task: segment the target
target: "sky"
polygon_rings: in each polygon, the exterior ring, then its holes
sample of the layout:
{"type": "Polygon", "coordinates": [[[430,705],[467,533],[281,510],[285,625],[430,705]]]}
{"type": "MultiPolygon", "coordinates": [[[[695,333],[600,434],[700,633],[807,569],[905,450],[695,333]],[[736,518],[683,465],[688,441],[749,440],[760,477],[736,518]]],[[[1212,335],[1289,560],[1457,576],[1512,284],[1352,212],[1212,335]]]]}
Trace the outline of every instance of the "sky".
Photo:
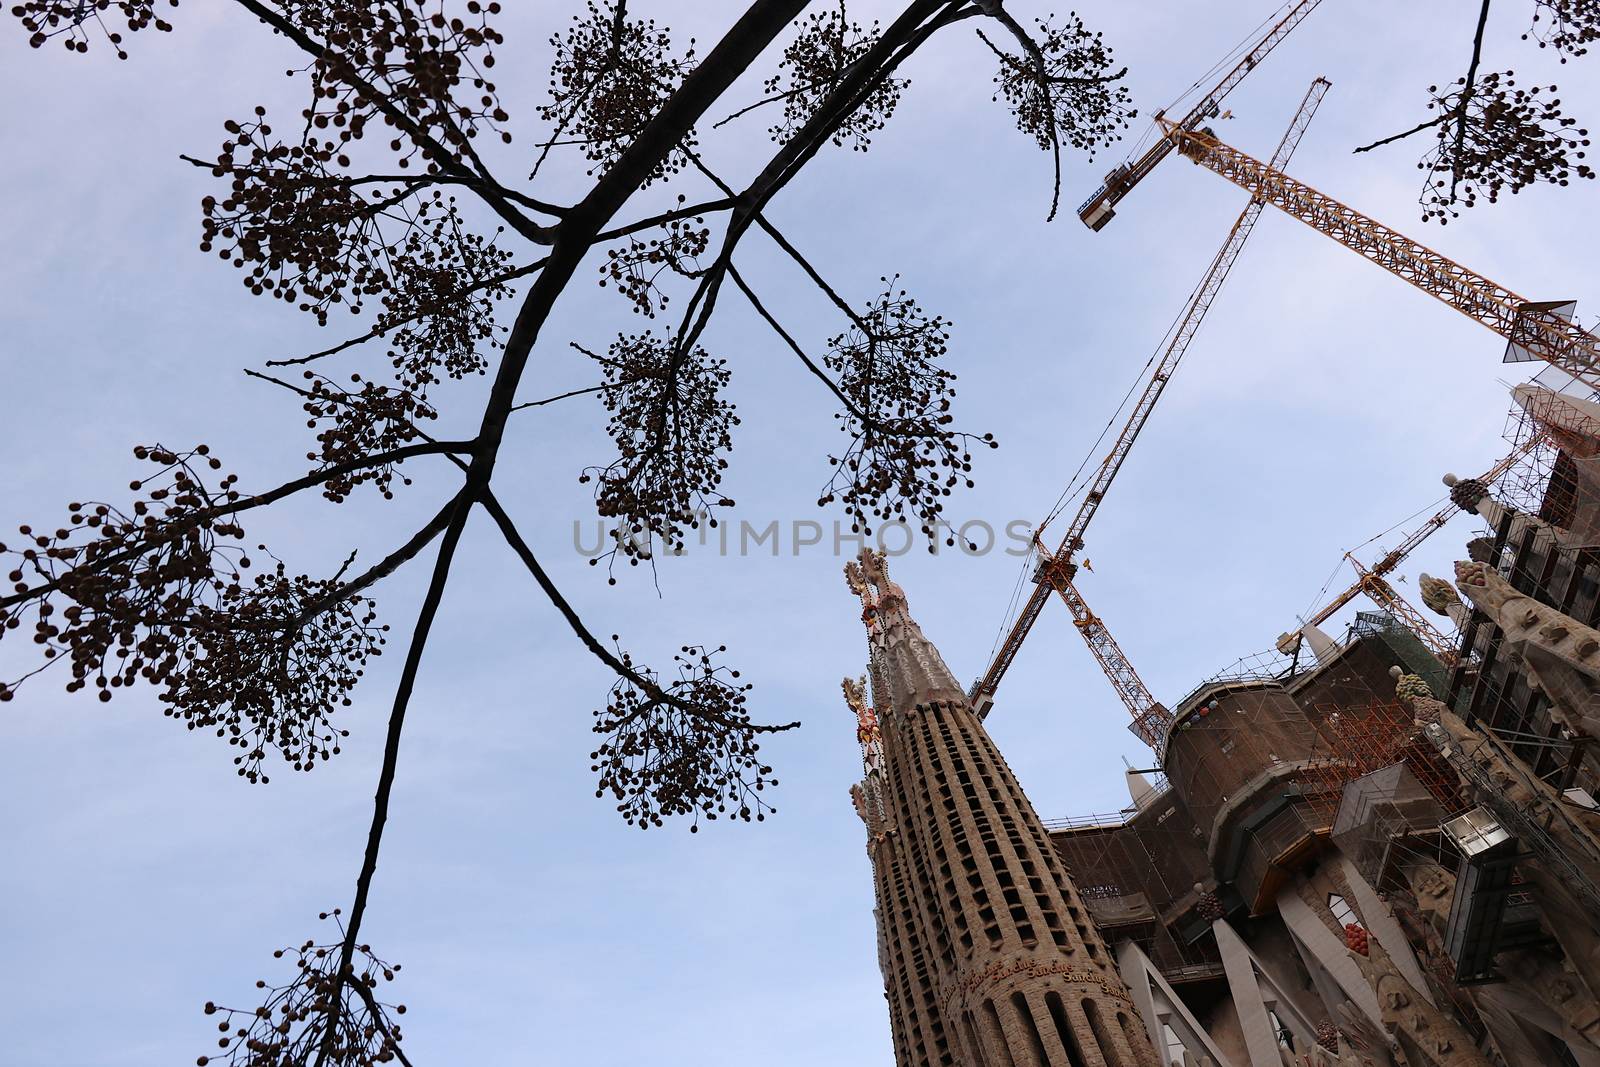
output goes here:
{"type": "MultiPolygon", "coordinates": [[[[658,665],[683,643],[727,643],[761,720],[805,723],[762,746],[781,783],[766,823],[632,830],[592,791],[590,716],[610,684],[483,521],[470,525],[419,680],[364,938],[402,970],[406,1047],[414,1063],[890,1064],[893,1058],[874,944],[870,868],[846,791],[861,767],[838,679],[863,670],[866,647],[831,532],[841,514],[814,506],[836,437],[829,398],[739,299],[727,297],[704,343],[729,362],[741,420],[726,484],[735,535],[726,554],[712,542],[608,585],[574,542],[593,542],[593,503],[577,474],[608,455],[600,403],[586,396],[517,415],[497,475],[497,491],[590,626],[658,665]],[[738,552],[738,525],[777,521],[781,543],[738,552]],[[794,523],[822,523],[821,544],[794,547],[794,523]]],[[[324,331],[280,302],[251,298],[228,265],[198,252],[199,201],[214,184],[177,154],[214,155],[225,118],[301,106],[286,47],[226,4],[195,1],[170,13],[176,32],[131,37],[129,61],[28,49],[14,25],[0,35],[0,322],[0,528],[56,521],[69,498],[122,499],[137,442],[208,443],[248,490],[302,473],[309,436],[295,400],[240,372],[356,332],[338,318],[324,331]]],[[[1501,363],[1501,339],[1295,221],[1268,210],[1089,534],[1082,591],[1168,704],[1239,657],[1263,650],[1352,576],[1340,556],[1359,545],[1369,561],[1443,497],[1442,473],[1477,474],[1505,453],[1506,388],[1538,368],[1501,363]]],[[[106,704],[65,693],[47,672],[0,711],[0,1066],[188,1063],[214,1043],[204,1001],[252,1008],[253,981],[284,976],[272,950],[328,933],[317,912],[349,905],[399,656],[387,656],[358,688],[343,755],[313,772],[245,785],[221,742],[163,719],[153,693],[135,689],[106,704]]],[[[770,211],[838,289],[864,301],[888,274],[950,321],[960,424],[1000,438],[948,515],[996,528],[1041,518],[1095,445],[1245,202],[1240,190],[1176,157],[1162,164],[1095,234],[1070,215],[1047,224],[1050,165],[992,98],[993,61],[967,25],[938,36],[912,62],[901,108],[867,153],[825,150],[770,211]]],[[[1477,4],[1334,0],[1315,13],[1230,99],[1221,137],[1265,158],[1315,75],[1334,82],[1289,171],[1532,299],[1588,298],[1600,220],[1594,184],[1529,191],[1440,227],[1419,221],[1417,142],[1356,156],[1349,150],[1424,118],[1425,87],[1464,68],[1477,4]]],[[[988,725],[1043,817],[1113,811],[1126,803],[1121,759],[1144,760],[1121,707],[1058,605],[1050,605],[1009,674],[988,725]]],[[[1112,43],[1144,118],[1175,98],[1273,12],[1268,4],[1084,1],[1078,11],[1112,43]]],[[[962,682],[984,671],[1023,564],[1015,555],[916,550],[892,562],[919,620],[962,682]]],[[[446,466],[417,464],[396,500],[298,501],[252,521],[248,532],[297,568],[318,574],[402,540],[453,488],[446,466]]],[[[503,175],[525,174],[546,90],[547,41],[577,4],[517,2],[501,16],[500,93],[520,138],[490,157],[503,175]]],[[[561,300],[534,354],[527,399],[592,383],[570,340],[594,347],[642,323],[587,264],[561,300]]],[[[1532,4],[1496,4],[1486,65],[1561,84],[1570,112],[1600,122],[1600,57],[1563,67],[1519,39],[1532,4]]],[[[816,351],[840,328],[829,307],[771,246],[752,241],[739,264],[766,301],[816,351]]],[[[760,113],[702,138],[725,174],[752,175],[769,147],[760,113]]],[[[708,50],[732,5],[636,0],[634,7],[708,50]]],[[[376,591],[382,618],[407,631],[426,564],[403,571],[376,591]]],[[[485,382],[451,384],[438,434],[474,427],[485,382]]],[[[1401,570],[1446,573],[1470,529],[1458,520],[1401,570]]],[[[557,202],[584,191],[584,161],[558,156],[534,192],[557,202]]],[[[1069,159],[1063,199],[1070,209],[1121,155],[1069,159]]],[[[341,372],[383,362],[377,350],[351,353],[341,372]]],[[[1044,0],[1010,0],[1021,19],[1048,13],[1044,0]]],[[[892,17],[892,3],[857,5],[857,17],[892,17]]],[[[755,100],[759,74],[729,98],[755,100]]],[[[0,676],[22,661],[3,649],[0,676]]]]}

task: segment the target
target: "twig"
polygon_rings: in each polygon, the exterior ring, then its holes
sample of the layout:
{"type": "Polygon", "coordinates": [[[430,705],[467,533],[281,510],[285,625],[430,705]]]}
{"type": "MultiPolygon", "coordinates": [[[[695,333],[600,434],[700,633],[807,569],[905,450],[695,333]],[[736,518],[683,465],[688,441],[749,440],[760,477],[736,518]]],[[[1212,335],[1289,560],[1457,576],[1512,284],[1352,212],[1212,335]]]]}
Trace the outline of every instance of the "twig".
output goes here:
{"type": "Polygon", "coordinates": [[[528,264],[474,283],[401,318],[382,319],[368,331],[329,348],[298,357],[267,361],[266,366],[277,367],[301,365],[329,357],[385,334],[396,327],[409,323],[440,310],[450,302],[477,291],[530,275],[544,267],[549,260],[548,256],[528,264]]]}
{"type": "Polygon", "coordinates": [[[391,1050],[398,1059],[403,1067],[413,1067],[405,1052],[400,1048],[398,1039],[387,1024],[372,992],[365,982],[358,979],[354,983],[358,995],[366,1006],[375,1026],[382,1031],[389,1040],[391,1050]]]}
{"type": "Polygon", "coordinates": [[[1381,139],[1353,150],[1354,153],[1363,153],[1396,141],[1406,138],[1424,130],[1434,127],[1449,120],[1452,115],[1446,114],[1441,114],[1410,129],[1381,139]]]}
{"type": "MultiPolygon", "coordinates": [[[[431,175],[403,174],[367,174],[359,177],[329,174],[320,179],[331,184],[348,187],[371,184],[403,183],[409,186],[407,195],[429,185],[444,184],[465,186],[481,192],[489,184],[479,175],[468,173],[447,174],[440,173],[431,175]]],[[[199,168],[223,174],[253,174],[272,173],[274,168],[232,166],[179,153],[178,159],[199,168]]],[[[567,208],[545,202],[514,190],[497,187],[498,193],[513,201],[538,211],[558,217],[565,213],[567,208]]]]}
{"type": "Polygon", "coordinates": [[[703,707],[675,696],[625,664],[590,631],[541,565],[511,519],[490,490],[486,489],[481,492],[479,501],[495,521],[512,550],[524,564],[541,589],[562,614],[575,634],[590,652],[621,677],[647,692],[653,700],[670,705],[699,718],[733,729],[748,730],[758,733],[772,733],[790,730],[801,725],[798,721],[780,725],[765,725],[733,721],[707,712],[703,707]]]}
{"type": "Polygon", "coordinates": [[[522,402],[514,405],[509,411],[513,412],[550,404],[562,400],[581,395],[585,395],[607,389],[607,385],[603,384],[589,387],[573,390],[535,401],[522,402]]]}
{"type": "MultiPolygon", "coordinates": [[[[1053,221],[1059,209],[1061,182],[1061,147],[1053,103],[1049,97],[1050,77],[1046,60],[1039,46],[1016,20],[997,4],[985,12],[998,21],[1016,38],[1030,58],[1041,93],[1045,96],[1042,107],[1052,151],[1054,179],[1051,207],[1046,221],[1053,221]]],[[[1005,62],[1014,61],[993,45],[979,29],[976,34],[1005,62]]]]}
{"type": "MultiPolygon", "coordinates": [[[[476,447],[474,442],[450,441],[431,441],[411,445],[331,466],[285,483],[267,492],[210,508],[203,509],[184,517],[186,521],[203,522],[265,506],[334,478],[370,467],[399,461],[416,456],[435,454],[469,454],[476,447]]],[[[57,591],[60,587],[60,578],[42,585],[0,597],[0,610],[57,591]]],[[[95,560],[93,566],[99,568],[117,565],[144,553],[155,546],[147,544],[95,560]]]]}
{"type": "Polygon", "coordinates": [[[692,217],[711,212],[735,207],[738,199],[729,189],[725,197],[682,208],[675,209],[642,219],[624,226],[601,232],[593,238],[593,243],[600,243],[679,219],[692,217]]]}
{"type": "MultiPolygon", "coordinates": [[[[812,82],[806,85],[795,87],[759,100],[735,111],[712,125],[711,129],[717,129],[751,112],[769,104],[785,100],[796,95],[822,87],[823,82],[812,82]]],[[[830,83],[836,85],[839,79],[846,75],[861,62],[863,57],[857,57],[836,72],[830,83]]]]}
{"type": "Polygon", "coordinates": [[[391,574],[419,553],[436,537],[445,530],[454,514],[455,500],[453,499],[404,544],[387,555],[375,565],[354,579],[313,603],[301,612],[296,621],[302,624],[324,611],[358,593],[391,574]]]}
{"type": "Polygon", "coordinates": [[[824,383],[849,412],[864,422],[868,421],[826,372],[803,349],[767,309],[736,269],[730,264],[729,272],[732,279],[748,300],[753,308],[810,371],[815,376],[824,383]]]}
{"type": "MultiPolygon", "coordinates": [[[[865,330],[865,323],[856,312],[820,274],[792,243],[787,240],[766,217],[765,213],[757,211],[753,214],[757,224],[791,257],[834,304],[859,328],[865,330]]],[[[738,199],[729,186],[707,166],[697,153],[686,151],[688,157],[704,175],[732,199],[738,199]]]]}
{"type": "MultiPolygon", "coordinates": [[[[327,44],[314,39],[287,17],[258,0],[234,0],[241,6],[291,40],[302,50],[323,63],[336,56],[340,61],[339,79],[360,90],[398,129],[405,132],[444,172],[454,175],[472,175],[456,156],[420,127],[404,109],[396,106],[391,99],[369,80],[361,76],[352,63],[327,44]]],[[[554,240],[554,228],[537,223],[512,206],[506,195],[510,191],[488,174],[462,134],[458,139],[468,154],[479,165],[477,175],[485,184],[479,191],[483,200],[518,232],[534,243],[549,244],[554,240]]]]}

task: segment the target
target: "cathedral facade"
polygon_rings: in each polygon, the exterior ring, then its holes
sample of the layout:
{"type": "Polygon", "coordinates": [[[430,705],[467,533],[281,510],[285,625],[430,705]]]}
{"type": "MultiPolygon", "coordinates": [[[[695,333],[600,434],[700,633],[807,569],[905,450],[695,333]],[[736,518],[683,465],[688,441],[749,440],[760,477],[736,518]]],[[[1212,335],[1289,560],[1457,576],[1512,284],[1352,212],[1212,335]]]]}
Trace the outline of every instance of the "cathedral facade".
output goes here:
{"type": "Polygon", "coordinates": [[[1600,545],[1600,404],[1522,386],[1516,397],[1548,469],[1538,494],[1501,501],[1486,484],[1451,479],[1453,501],[1483,523],[1451,581],[1419,576],[1424,601],[1459,631],[1459,649],[1442,656],[1396,613],[1362,612],[1343,639],[1306,632],[1293,658],[1209,678],[1175,706],[1149,769],[1128,772],[1130,805],[1113,815],[1043,823],[877,555],[867,552],[846,568],[867,630],[870,676],[844,683],[863,753],[863,777],[850,793],[865,826],[875,889],[879,955],[898,1067],[1600,1067],[1600,762],[1600,545]]]}

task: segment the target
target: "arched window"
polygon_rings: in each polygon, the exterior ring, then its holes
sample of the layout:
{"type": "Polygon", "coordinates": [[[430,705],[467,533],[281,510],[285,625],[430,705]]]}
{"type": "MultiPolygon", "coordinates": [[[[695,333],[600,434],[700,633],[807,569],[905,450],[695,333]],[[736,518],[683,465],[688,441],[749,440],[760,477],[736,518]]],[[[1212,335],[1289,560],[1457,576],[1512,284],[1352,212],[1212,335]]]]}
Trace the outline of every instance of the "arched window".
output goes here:
{"type": "Polygon", "coordinates": [[[1330,893],[1328,897],[1328,906],[1337,923],[1342,927],[1352,924],[1359,924],[1359,916],[1344,897],[1336,893],[1330,893]]]}
{"type": "Polygon", "coordinates": [[[1275,1010],[1269,1009],[1268,1013],[1270,1021],[1274,1029],[1276,1038],[1280,1046],[1292,1053],[1295,1049],[1295,1043],[1293,1034],[1284,1024],[1277,1014],[1275,1010]]]}
{"type": "Polygon", "coordinates": [[[1182,1039],[1169,1024],[1163,1024],[1163,1036],[1167,1063],[1182,1064],[1186,1047],[1182,1039]]]}

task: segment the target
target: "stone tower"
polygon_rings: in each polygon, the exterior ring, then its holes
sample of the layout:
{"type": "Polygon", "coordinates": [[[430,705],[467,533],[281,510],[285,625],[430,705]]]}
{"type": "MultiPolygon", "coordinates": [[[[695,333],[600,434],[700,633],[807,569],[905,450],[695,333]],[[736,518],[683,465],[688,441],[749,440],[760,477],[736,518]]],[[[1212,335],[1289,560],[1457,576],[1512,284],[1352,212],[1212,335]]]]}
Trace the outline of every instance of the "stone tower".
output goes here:
{"type": "Polygon", "coordinates": [[[1158,1060],[1116,966],[1035,812],[937,651],[909,615],[903,591],[887,577],[883,556],[868,551],[845,569],[851,587],[861,596],[869,639],[872,707],[861,687],[846,682],[846,696],[858,716],[867,774],[851,794],[867,827],[875,880],[880,962],[885,980],[898,1067],[1156,1067],[1158,1060]]]}

